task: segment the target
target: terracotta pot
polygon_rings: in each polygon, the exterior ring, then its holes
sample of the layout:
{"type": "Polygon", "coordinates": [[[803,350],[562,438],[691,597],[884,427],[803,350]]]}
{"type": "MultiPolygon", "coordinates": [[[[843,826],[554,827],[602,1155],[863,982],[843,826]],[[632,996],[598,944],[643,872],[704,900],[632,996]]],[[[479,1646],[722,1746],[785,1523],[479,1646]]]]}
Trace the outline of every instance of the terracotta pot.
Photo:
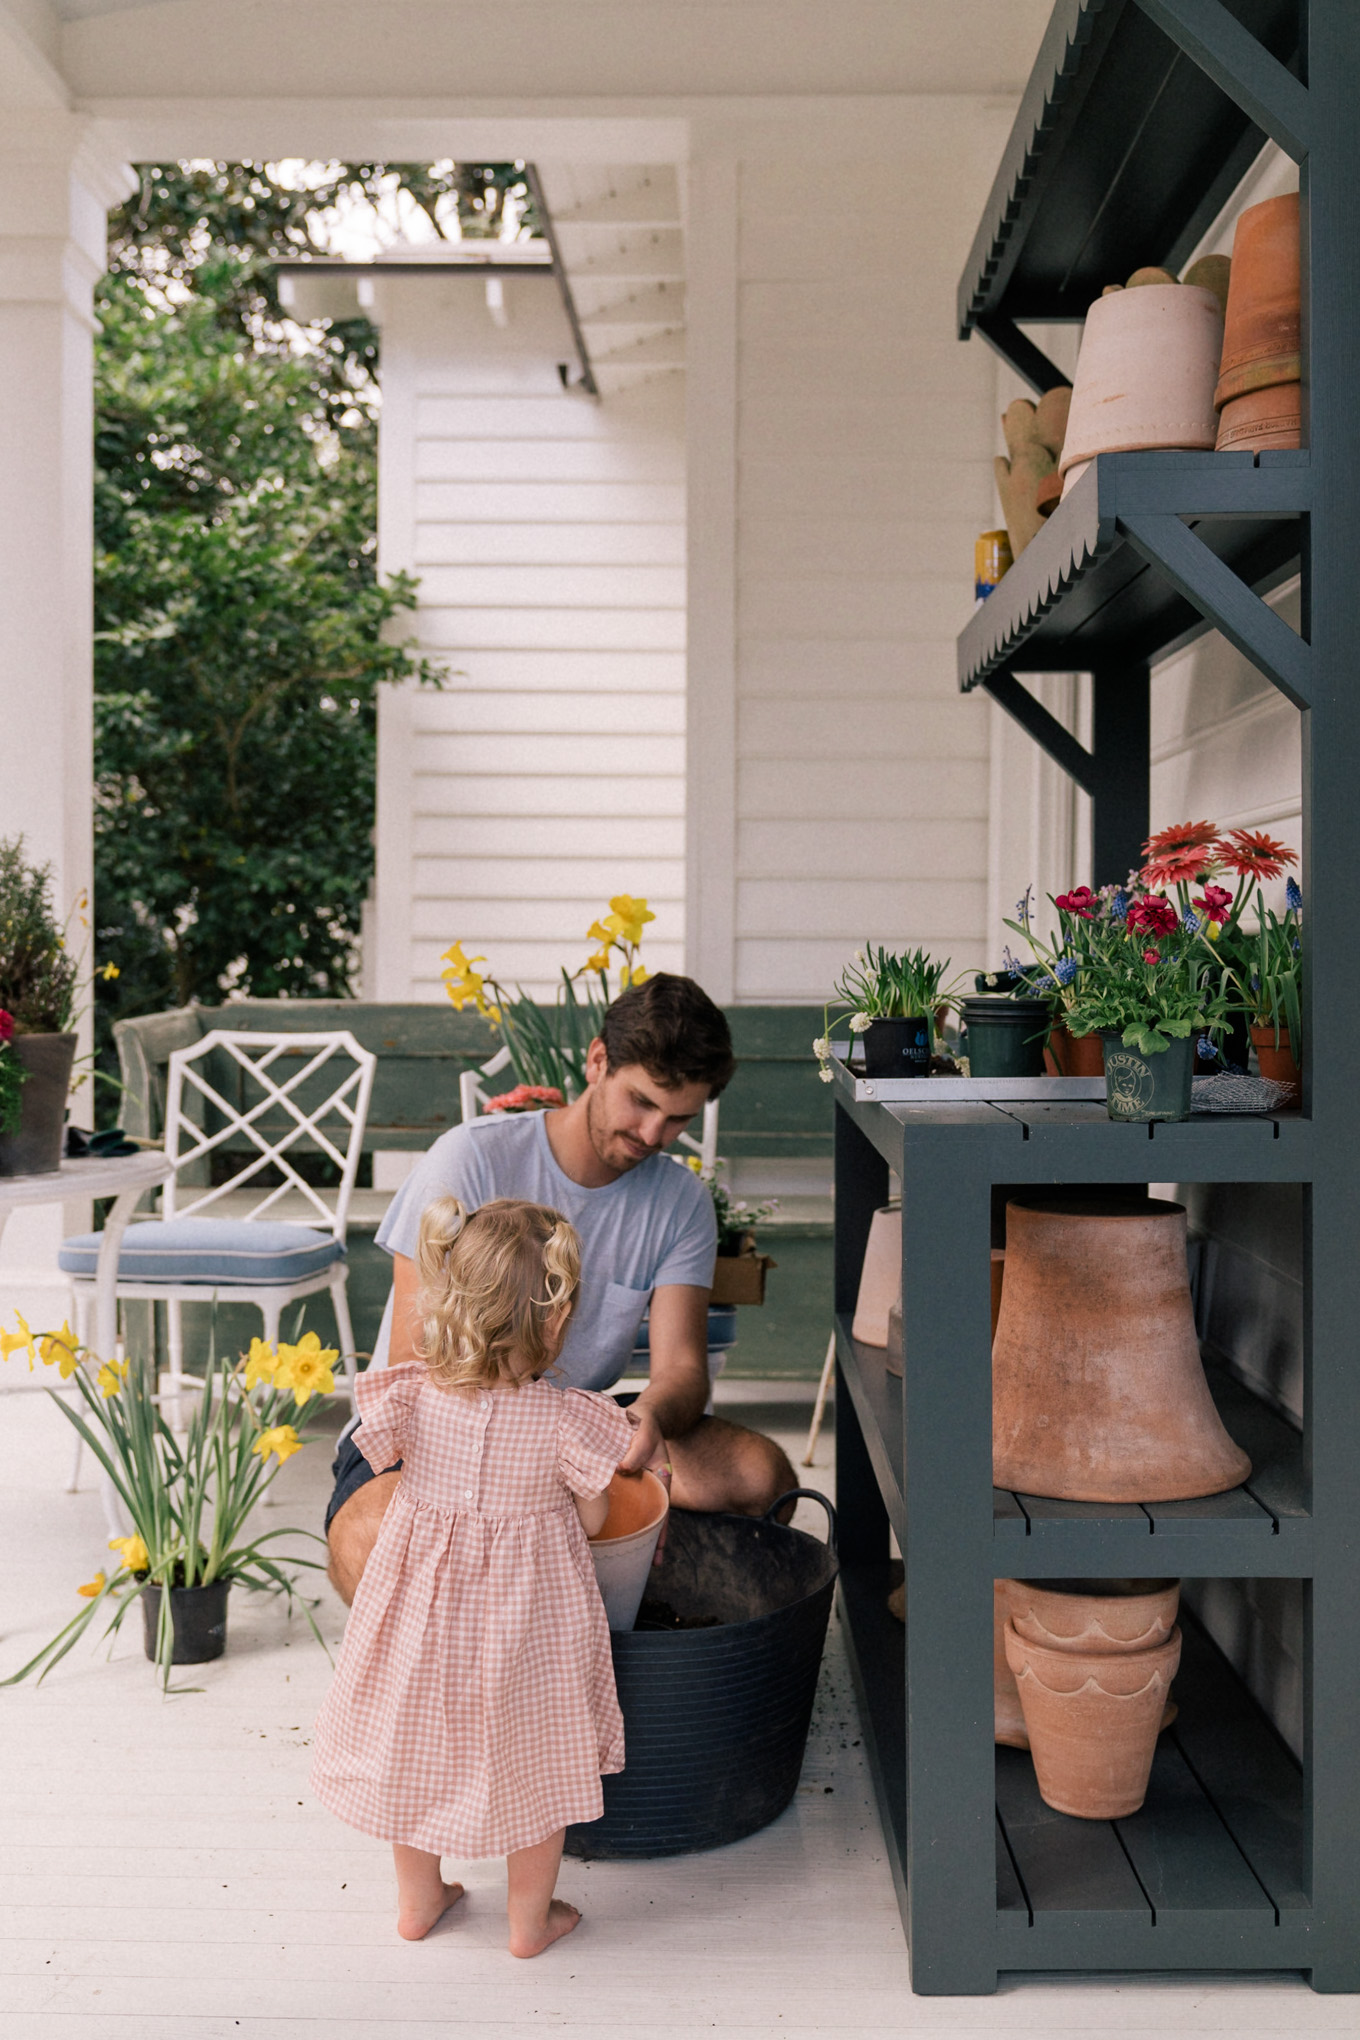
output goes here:
{"type": "Polygon", "coordinates": [[[1051,1650],[1106,1654],[1151,1650],[1167,1642],[1175,1625],[1180,1593],[1180,1580],[1153,1580],[1048,1582],[1012,1580],[1007,1583],[1007,1614],[1020,1638],[1051,1650]]]}
{"type": "Polygon", "coordinates": [[[1231,258],[1220,254],[1201,257],[1187,269],[1181,281],[1184,285],[1206,288],[1213,292],[1225,317],[1231,277],[1231,258]]]}
{"type": "Polygon", "coordinates": [[[1175,1628],[1166,1642],[1149,1650],[1111,1654],[1050,1650],[1021,1638],[1008,1620],[1005,1631],[1006,1660],[1016,1679],[1041,1797],[1056,1810],[1083,1819],[1116,1819],[1132,1814],[1142,1805],[1169,1690],[1180,1660],[1181,1633],[1175,1628]]]}
{"type": "Polygon", "coordinates": [[[852,1337],[861,1343],[884,1348],[888,1342],[889,1314],[894,1304],[900,1304],[902,1288],[902,1231],[900,1205],[889,1205],[876,1210],[871,1222],[852,1327],[852,1337]]]}
{"type": "Polygon", "coordinates": [[[659,1477],[648,1469],[636,1474],[615,1473],[608,1488],[609,1512],[601,1531],[588,1543],[610,1631],[630,1632],[635,1623],[669,1505],[668,1491],[659,1477]]]}
{"type": "Polygon", "coordinates": [[[1236,225],[1221,363],[1213,401],[1220,408],[1250,392],[1300,381],[1300,219],[1298,194],[1291,194],[1259,203],[1243,212],[1236,225]]]}
{"type": "Polygon", "coordinates": [[[1093,303],[1086,319],[1061,462],[1064,474],[1102,452],[1166,448],[1212,449],[1218,428],[1213,398],[1222,347],[1223,320],[1214,292],[1185,285],[1150,285],[1105,296],[1093,303]]]}
{"type": "Polygon", "coordinates": [[[1301,383],[1294,381],[1247,393],[1228,402],[1221,411],[1216,451],[1295,449],[1301,446],[1301,383]]]}
{"type": "Polygon", "coordinates": [[[1072,1035],[1065,1025],[1058,1025],[1050,1033],[1046,1062],[1053,1063],[1051,1073],[1071,1077],[1100,1077],[1104,1075],[1103,1043],[1099,1032],[1079,1037],[1072,1035]]]}
{"type": "Polygon", "coordinates": [[[1288,1028],[1281,1026],[1277,1046],[1274,1026],[1269,1023],[1261,1025],[1253,1023],[1250,1029],[1251,1043],[1256,1052],[1259,1072],[1263,1078],[1292,1085],[1294,1103],[1300,1098],[1301,1065],[1294,1055],[1288,1028]]]}
{"type": "Polygon", "coordinates": [[[1009,1588],[1023,1584],[1002,1579],[994,1581],[994,1741],[1020,1749],[1029,1749],[1029,1740],[1015,1678],[1007,1662],[1005,1636],[1009,1604],[1009,1588]]]}
{"type": "Polygon", "coordinates": [[[66,1108],[77,1042],[75,1033],[15,1034],[10,1048],[27,1073],[20,1094],[20,1118],[14,1133],[0,1135],[0,1178],[58,1171],[63,1151],[66,1108]]]}
{"type": "Polygon", "coordinates": [[[1006,1276],[993,1351],[993,1482],[1003,1489],[1075,1501],[1130,1503],[1187,1499],[1226,1491],[1248,1478],[1251,1463],[1224,1430],[1205,1381],[1194,1324],[1187,1271],[1185,1208],[1163,1201],[1078,1197],[1007,1203],[1006,1276]]]}

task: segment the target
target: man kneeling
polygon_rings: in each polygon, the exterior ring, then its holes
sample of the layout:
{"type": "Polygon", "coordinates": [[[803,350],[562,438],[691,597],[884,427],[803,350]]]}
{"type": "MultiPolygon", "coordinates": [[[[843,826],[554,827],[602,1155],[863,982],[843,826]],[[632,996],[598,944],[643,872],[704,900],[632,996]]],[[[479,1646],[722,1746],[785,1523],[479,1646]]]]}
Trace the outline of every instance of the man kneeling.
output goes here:
{"type": "MultiPolygon", "coordinates": [[[[560,1210],[581,1236],[582,1272],[578,1305],[552,1378],[560,1385],[603,1390],[619,1379],[631,1356],[641,1317],[649,1311],[649,1383],[626,1410],[635,1435],[622,1467],[669,1472],[674,1506],[758,1515],[797,1482],[787,1457],[774,1440],[703,1412],[708,1399],[707,1304],[715,1260],[716,1224],[707,1186],[663,1152],[733,1075],[735,1063],[726,1019],[700,988],[688,978],[660,973],[616,999],[587,1055],[585,1092],[560,1110],[478,1118],[437,1140],[393,1200],[376,1239],[393,1256],[394,1278],[373,1365],[396,1364],[416,1357],[418,1285],[414,1259],[421,1214],[438,1196],[454,1195],[470,1210],[494,1198],[521,1198],[560,1210]]],[[[332,1582],[347,1603],[352,1599],[398,1479],[399,1467],[374,1475],[358,1448],[352,1427],[341,1440],[326,1523],[332,1582]]]]}

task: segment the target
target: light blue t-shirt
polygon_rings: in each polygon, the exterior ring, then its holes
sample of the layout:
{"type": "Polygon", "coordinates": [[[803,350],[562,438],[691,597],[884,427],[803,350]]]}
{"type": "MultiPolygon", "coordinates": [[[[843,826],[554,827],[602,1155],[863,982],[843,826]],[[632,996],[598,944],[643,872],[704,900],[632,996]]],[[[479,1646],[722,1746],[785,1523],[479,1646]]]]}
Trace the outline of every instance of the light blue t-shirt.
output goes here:
{"type": "MultiPolygon", "coordinates": [[[[562,1385],[601,1390],[616,1381],[625,1368],[653,1289],[669,1283],[711,1287],[716,1249],[716,1224],[710,1192],[696,1174],[664,1154],[653,1156],[607,1185],[589,1189],[570,1180],[552,1156],[543,1112],[479,1118],[444,1134],[432,1145],[395,1196],[376,1234],[377,1244],[392,1253],[415,1258],[421,1214],[438,1196],[454,1194],[471,1210],[498,1196],[526,1199],[558,1209],[576,1229],[582,1246],[580,1295],[553,1378],[562,1385]]],[[[372,1364],[386,1365],[392,1308],[390,1295],[372,1364]]]]}

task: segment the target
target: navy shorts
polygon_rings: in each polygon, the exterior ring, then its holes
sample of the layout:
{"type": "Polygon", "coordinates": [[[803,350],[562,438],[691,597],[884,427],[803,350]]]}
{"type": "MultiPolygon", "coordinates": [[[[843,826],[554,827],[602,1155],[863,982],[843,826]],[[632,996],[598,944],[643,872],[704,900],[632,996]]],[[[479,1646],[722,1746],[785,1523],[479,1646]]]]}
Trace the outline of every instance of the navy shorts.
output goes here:
{"type": "MultiPolygon", "coordinates": [[[[376,1476],[355,1441],[359,1426],[341,1438],[332,1466],[334,1486],[325,1514],[324,1526],[327,1533],[336,1514],[355,1492],[376,1476]]],[[[615,1395],[614,1400],[623,1408],[636,1400],[640,1391],[627,1391],[615,1395]]],[[[385,1471],[401,1470],[399,1461],[385,1471]]]]}

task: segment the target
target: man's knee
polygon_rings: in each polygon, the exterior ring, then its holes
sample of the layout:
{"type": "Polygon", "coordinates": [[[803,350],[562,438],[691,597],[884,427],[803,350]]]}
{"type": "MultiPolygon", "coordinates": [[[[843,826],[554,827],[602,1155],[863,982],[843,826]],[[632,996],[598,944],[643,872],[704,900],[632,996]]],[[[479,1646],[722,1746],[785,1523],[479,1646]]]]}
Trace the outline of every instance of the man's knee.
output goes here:
{"type": "Polygon", "coordinates": [[[333,1587],[347,1605],[351,1604],[379,1531],[384,1514],[396,1490],[400,1477],[398,1472],[386,1472],[374,1476],[346,1499],[331,1521],[327,1534],[329,1553],[328,1576],[333,1587]]]}
{"type": "Polygon", "coordinates": [[[733,1426],[733,1451],[729,1462],[732,1499],[728,1506],[738,1514],[763,1515],[779,1497],[798,1485],[794,1470],[784,1450],[776,1441],[761,1433],[733,1426]]]}

